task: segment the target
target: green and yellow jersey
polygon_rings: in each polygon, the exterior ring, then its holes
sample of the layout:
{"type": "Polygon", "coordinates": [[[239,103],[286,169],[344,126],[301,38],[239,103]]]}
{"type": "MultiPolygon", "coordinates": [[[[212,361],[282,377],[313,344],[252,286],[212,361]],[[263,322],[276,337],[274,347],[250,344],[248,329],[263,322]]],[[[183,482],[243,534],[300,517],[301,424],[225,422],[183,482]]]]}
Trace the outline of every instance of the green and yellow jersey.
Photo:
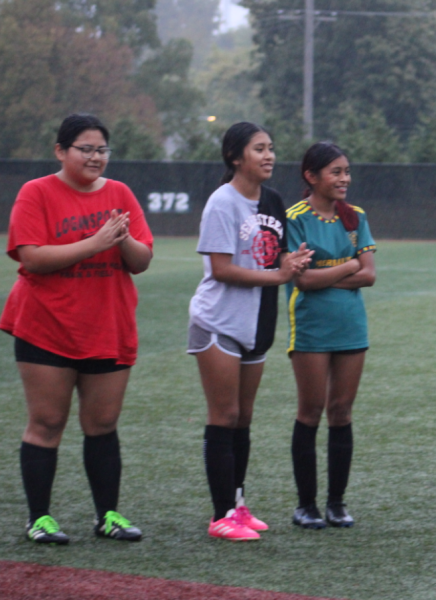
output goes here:
{"type": "MultiPolygon", "coordinates": [[[[329,352],[367,348],[368,342],[366,313],[360,289],[348,290],[329,287],[324,289],[302,292],[291,282],[286,285],[290,330],[288,352],[296,351],[311,352],[329,352]]],[[[327,220],[314,211],[306,199],[287,209],[287,230],[289,251],[296,251],[303,241],[314,252],[310,269],[328,268],[345,263],[365,252],[377,250],[370,232],[365,213],[361,208],[353,206],[359,217],[359,224],[356,231],[347,232],[337,214],[331,220],[327,220]]]]}

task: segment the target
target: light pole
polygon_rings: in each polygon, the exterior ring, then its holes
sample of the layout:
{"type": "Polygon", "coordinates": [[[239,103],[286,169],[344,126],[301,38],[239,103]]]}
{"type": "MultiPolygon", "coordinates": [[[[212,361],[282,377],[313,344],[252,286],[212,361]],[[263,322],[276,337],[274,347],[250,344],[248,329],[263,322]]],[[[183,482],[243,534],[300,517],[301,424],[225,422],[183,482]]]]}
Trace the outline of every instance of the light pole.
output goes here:
{"type": "Polygon", "coordinates": [[[310,140],[313,138],[313,106],[314,84],[314,32],[315,28],[314,9],[314,0],[305,0],[305,13],[304,18],[305,22],[304,39],[304,85],[303,116],[304,138],[310,140]]]}

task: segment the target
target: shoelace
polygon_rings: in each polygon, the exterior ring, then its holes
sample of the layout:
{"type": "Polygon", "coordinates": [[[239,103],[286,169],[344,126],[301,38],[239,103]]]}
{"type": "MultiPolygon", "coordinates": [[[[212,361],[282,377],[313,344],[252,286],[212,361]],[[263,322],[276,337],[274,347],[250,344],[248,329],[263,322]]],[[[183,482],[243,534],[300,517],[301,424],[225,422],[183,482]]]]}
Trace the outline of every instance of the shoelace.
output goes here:
{"type": "Polygon", "coordinates": [[[110,533],[111,530],[114,524],[124,529],[130,527],[131,524],[129,520],[123,517],[120,513],[113,511],[108,511],[105,515],[105,520],[106,524],[105,529],[106,533],[110,533]]]}
{"type": "Polygon", "coordinates": [[[238,507],[240,508],[236,509],[231,518],[232,520],[240,526],[245,527],[244,518],[244,517],[249,516],[251,516],[247,508],[245,507],[238,507]]]}
{"type": "Polygon", "coordinates": [[[32,528],[33,529],[42,529],[49,534],[55,533],[59,531],[59,527],[56,521],[49,515],[46,515],[36,520],[32,528]]]}
{"type": "Polygon", "coordinates": [[[241,518],[248,517],[248,518],[252,517],[252,516],[249,510],[246,506],[241,506],[237,508],[236,511],[241,518]]]}

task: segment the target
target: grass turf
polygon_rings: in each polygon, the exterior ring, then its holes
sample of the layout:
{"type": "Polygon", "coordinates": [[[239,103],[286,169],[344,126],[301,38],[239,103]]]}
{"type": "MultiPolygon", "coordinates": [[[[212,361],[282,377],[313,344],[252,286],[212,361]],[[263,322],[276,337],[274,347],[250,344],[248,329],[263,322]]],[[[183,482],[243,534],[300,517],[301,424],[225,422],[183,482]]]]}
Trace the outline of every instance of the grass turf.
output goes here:
{"type": "MultiPolygon", "coordinates": [[[[192,239],[161,238],[156,241],[155,258],[148,273],[135,277],[141,295],[138,316],[141,343],[139,360],[133,372],[120,425],[124,465],[120,511],[143,529],[146,538],[139,544],[125,545],[92,537],[93,509],[81,461],[81,435],[77,423],[77,401],[62,442],[52,501],[52,513],[72,539],[70,546],[59,548],[34,546],[23,539],[26,510],[18,466],[18,452],[25,416],[21,385],[14,363],[11,337],[0,333],[0,506],[2,517],[0,558],[120,572],[225,585],[252,587],[318,596],[364,600],[436,600],[436,567],[433,561],[436,468],[434,391],[436,382],[434,332],[436,328],[436,244],[413,242],[381,242],[377,254],[378,280],[375,287],[365,291],[372,343],[354,413],[355,452],[347,502],[357,524],[352,530],[303,531],[290,525],[296,498],[289,456],[290,438],[296,403],[295,385],[285,352],[287,331],[283,292],[279,327],[258,396],[252,430],[252,453],[247,482],[249,503],[255,513],[271,525],[259,543],[235,544],[207,538],[206,529],[211,512],[201,456],[205,406],[194,359],[184,354],[188,303],[203,271],[192,239]]],[[[324,502],[326,483],[326,428],[324,420],[318,434],[319,504],[324,502]]],[[[0,306],[15,279],[16,265],[2,253],[0,260],[0,306]]],[[[4,250],[7,238],[0,236],[0,250],[4,250]]]]}

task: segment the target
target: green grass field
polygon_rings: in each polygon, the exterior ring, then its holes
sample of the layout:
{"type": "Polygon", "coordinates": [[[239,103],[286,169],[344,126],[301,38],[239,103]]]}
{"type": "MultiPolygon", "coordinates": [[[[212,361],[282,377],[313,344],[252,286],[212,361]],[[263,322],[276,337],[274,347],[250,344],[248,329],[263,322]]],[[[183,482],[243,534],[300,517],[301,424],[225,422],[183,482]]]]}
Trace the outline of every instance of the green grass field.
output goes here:
{"type": "MultiPolygon", "coordinates": [[[[270,529],[257,544],[235,544],[207,538],[206,527],[212,513],[202,463],[202,440],[205,410],[195,359],[184,354],[188,303],[202,273],[201,260],[195,255],[195,239],[158,238],[151,270],[135,278],[139,291],[140,356],[132,375],[120,426],[124,465],[120,511],[142,528],[146,536],[140,544],[124,545],[92,537],[93,510],[81,459],[81,439],[75,404],[61,447],[52,503],[52,513],[73,540],[67,548],[38,547],[25,541],[23,533],[27,514],[18,465],[20,438],[25,421],[25,409],[9,336],[0,333],[0,425],[1,515],[0,558],[186,580],[357,600],[436,600],[436,390],[436,244],[413,242],[381,242],[377,254],[378,279],[375,287],[365,291],[370,328],[371,346],[354,414],[355,452],[347,502],[357,526],[349,530],[303,531],[292,526],[291,519],[296,500],[289,449],[296,404],[295,387],[289,361],[285,353],[287,329],[282,291],[281,316],[275,344],[270,352],[257,401],[252,432],[252,452],[247,484],[249,504],[257,515],[270,523],[270,529]]],[[[16,265],[3,254],[7,238],[0,236],[0,306],[4,302],[15,277],[16,265]]],[[[326,427],[324,421],[318,434],[319,504],[323,506],[326,486],[325,463],[326,427]]]]}

